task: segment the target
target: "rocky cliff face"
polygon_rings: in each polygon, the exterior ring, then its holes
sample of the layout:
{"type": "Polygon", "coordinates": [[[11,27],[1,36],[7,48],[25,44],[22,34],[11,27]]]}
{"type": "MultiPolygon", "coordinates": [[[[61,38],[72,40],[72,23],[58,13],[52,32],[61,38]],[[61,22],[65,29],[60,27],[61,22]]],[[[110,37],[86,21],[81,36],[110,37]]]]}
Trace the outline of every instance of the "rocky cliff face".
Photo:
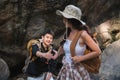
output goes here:
{"type": "Polygon", "coordinates": [[[19,73],[14,73],[14,70],[21,70],[21,69],[23,66],[24,61],[26,57],[25,55],[27,54],[26,49],[26,45],[27,41],[33,38],[38,38],[45,28],[51,28],[55,33],[55,42],[57,46],[65,30],[65,28],[60,17],[55,14],[55,11],[58,9],[63,10],[66,5],[69,4],[73,4],[81,8],[81,9],[83,13],[82,20],[86,22],[91,28],[97,27],[100,24],[108,20],[110,20],[113,18],[118,18],[119,20],[120,14],[120,7],[119,5],[120,1],[118,0],[115,1],[111,0],[99,0],[101,1],[93,0],[1,0],[0,3],[0,57],[5,60],[8,65],[11,72],[11,74],[17,74],[19,73]]]}

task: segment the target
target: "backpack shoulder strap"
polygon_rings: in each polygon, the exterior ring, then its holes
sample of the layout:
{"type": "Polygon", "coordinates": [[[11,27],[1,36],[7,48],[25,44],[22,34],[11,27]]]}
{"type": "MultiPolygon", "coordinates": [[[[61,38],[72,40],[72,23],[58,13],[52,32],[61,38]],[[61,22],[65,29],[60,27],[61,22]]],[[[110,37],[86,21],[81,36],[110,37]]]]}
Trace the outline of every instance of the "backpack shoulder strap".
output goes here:
{"type": "Polygon", "coordinates": [[[40,51],[41,47],[42,39],[38,39],[38,42],[36,43],[39,49],[40,52],[41,50],[40,51]]]}
{"type": "Polygon", "coordinates": [[[70,48],[71,56],[74,57],[75,55],[75,47],[77,42],[81,35],[82,31],[78,31],[80,32],[77,32],[73,40],[72,41],[71,46],[70,44],[70,48]]]}

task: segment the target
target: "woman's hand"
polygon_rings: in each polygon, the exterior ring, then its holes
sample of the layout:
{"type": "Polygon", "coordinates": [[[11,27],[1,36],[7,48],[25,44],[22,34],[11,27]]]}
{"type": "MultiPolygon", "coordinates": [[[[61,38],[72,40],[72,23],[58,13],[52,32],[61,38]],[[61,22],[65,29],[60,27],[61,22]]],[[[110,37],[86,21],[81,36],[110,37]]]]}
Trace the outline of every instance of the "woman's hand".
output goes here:
{"type": "Polygon", "coordinates": [[[76,64],[82,61],[82,56],[73,56],[75,57],[71,57],[71,58],[75,64],[76,64]]]}
{"type": "Polygon", "coordinates": [[[58,56],[58,52],[54,50],[53,50],[55,53],[53,57],[51,58],[55,60],[58,56]]]}

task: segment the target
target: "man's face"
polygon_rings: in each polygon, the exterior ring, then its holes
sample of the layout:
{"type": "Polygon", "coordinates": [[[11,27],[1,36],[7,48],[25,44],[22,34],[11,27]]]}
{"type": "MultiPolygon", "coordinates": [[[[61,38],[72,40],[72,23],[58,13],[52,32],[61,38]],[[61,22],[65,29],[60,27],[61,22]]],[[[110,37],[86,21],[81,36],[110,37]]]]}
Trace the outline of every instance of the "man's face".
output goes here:
{"type": "Polygon", "coordinates": [[[47,33],[47,35],[46,33],[43,37],[42,35],[43,43],[47,46],[48,46],[52,43],[53,39],[53,35],[47,33]]]}

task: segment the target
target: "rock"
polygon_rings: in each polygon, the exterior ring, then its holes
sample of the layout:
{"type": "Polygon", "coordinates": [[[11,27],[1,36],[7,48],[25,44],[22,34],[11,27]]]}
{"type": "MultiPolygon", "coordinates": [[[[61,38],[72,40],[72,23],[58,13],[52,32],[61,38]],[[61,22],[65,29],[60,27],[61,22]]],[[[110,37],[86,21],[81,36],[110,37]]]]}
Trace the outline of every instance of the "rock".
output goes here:
{"type": "Polygon", "coordinates": [[[112,19],[102,23],[96,27],[96,32],[97,32],[99,37],[98,41],[99,41],[101,47],[104,48],[105,48],[110,44],[115,41],[120,39],[120,19],[119,18],[115,18],[113,19],[112,19]]]}
{"type": "Polygon", "coordinates": [[[0,58],[0,80],[7,80],[10,74],[10,72],[7,64],[4,60],[0,58]]]}
{"type": "Polygon", "coordinates": [[[116,41],[107,47],[103,52],[101,58],[102,62],[100,70],[100,74],[99,75],[102,80],[120,80],[120,47],[119,43],[120,45],[120,40],[119,40],[117,41],[116,41]]]}
{"type": "Polygon", "coordinates": [[[109,31],[111,34],[113,38],[113,41],[115,41],[119,39],[120,39],[120,18],[115,19],[111,20],[110,24],[111,22],[111,29],[110,27],[109,31]]]}
{"type": "Polygon", "coordinates": [[[20,78],[16,79],[19,80],[24,80],[26,79],[20,78]]]}
{"type": "Polygon", "coordinates": [[[109,45],[112,39],[112,37],[109,32],[108,30],[112,27],[111,26],[110,21],[109,20],[105,22],[96,27],[96,31],[101,39],[98,39],[100,44],[100,46],[105,47],[109,45]]]}

